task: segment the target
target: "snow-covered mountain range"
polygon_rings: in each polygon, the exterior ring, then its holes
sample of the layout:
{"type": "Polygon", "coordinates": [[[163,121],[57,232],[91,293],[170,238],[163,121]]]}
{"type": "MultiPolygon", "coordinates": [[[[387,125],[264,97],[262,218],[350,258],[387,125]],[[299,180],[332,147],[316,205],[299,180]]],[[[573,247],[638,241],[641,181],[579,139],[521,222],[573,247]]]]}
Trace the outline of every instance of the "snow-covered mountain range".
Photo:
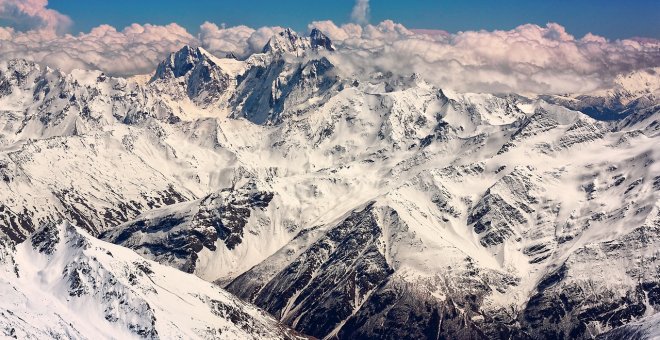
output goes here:
{"type": "Polygon", "coordinates": [[[219,58],[201,48],[186,46],[162,61],[151,77],[115,78],[93,71],[77,71],[67,74],[23,60],[0,62],[0,232],[3,236],[2,261],[4,268],[0,325],[7,336],[25,337],[264,338],[312,337],[345,339],[456,338],[548,339],[614,337],[630,334],[652,337],[660,305],[660,108],[657,67],[621,76],[612,89],[596,93],[553,95],[458,93],[424,80],[424,75],[354,74],[332,55],[337,47],[316,28],[305,38],[288,29],[271,38],[262,51],[243,60],[219,58]]]}

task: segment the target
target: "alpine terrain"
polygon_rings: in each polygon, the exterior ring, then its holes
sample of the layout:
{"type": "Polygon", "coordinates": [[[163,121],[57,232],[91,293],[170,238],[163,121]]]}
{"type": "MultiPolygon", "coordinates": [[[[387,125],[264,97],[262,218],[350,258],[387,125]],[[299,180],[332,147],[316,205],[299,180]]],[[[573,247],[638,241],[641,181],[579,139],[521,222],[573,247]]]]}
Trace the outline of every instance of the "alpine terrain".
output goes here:
{"type": "Polygon", "coordinates": [[[117,79],[96,70],[64,72],[22,59],[0,62],[0,269],[0,335],[23,339],[63,338],[390,339],[649,339],[660,336],[660,87],[660,67],[638,70],[616,79],[610,90],[570,94],[458,93],[426,80],[425,74],[363,73],[346,66],[336,54],[341,47],[316,28],[306,37],[288,29],[272,36],[261,52],[241,59],[215,56],[198,46],[185,46],[162,61],[151,75],[117,79]]]}

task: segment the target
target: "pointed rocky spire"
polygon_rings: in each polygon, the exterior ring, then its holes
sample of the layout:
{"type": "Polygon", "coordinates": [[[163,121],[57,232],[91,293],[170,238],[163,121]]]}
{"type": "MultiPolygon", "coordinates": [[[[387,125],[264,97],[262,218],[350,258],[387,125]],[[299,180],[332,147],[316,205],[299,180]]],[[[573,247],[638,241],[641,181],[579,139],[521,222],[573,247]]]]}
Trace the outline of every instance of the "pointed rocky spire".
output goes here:
{"type": "Polygon", "coordinates": [[[332,43],[331,39],[324,34],[318,29],[314,27],[310,34],[310,39],[312,48],[316,50],[322,48],[329,51],[335,51],[335,48],[332,43]]]}
{"type": "Polygon", "coordinates": [[[162,61],[158,66],[155,74],[152,80],[158,79],[177,78],[185,75],[198,64],[206,60],[211,61],[210,53],[200,47],[194,47],[187,45],[178,51],[170,54],[169,57],[162,61]]]}

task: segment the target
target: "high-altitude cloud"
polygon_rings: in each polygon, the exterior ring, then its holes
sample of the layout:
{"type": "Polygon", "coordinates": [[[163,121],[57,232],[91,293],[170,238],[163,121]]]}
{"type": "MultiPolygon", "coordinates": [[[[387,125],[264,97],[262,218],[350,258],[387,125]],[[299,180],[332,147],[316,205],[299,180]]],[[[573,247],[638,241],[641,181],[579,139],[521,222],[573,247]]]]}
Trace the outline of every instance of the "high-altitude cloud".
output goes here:
{"type": "Polygon", "coordinates": [[[357,24],[364,25],[368,23],[370,7],[369,6],[369,0],[357,0],[353,8],[351,15],[352,20],[357,24]]]}
{"type": "Polygon", "coordinates": [[[68,17],[52,9],[47,9],[48,0],[0,0],[0,21],[7,22],[19,30],[33,30],[35,29],[61,33],[65,32],[70,26],[72,22],[68,17]]]}
{"type": "Polygon", "coordinates": [[[261,50],[270,37],[284,29],[279,27],[266,27],[255,29],[244,26],[225,28],[208,22],[201,25],[199,37],[193,36],[184,28],[176,24],[163,25],[135,24],[120,30],[108,25],[102,25],[92,29],[89,33],[59,35],[51,29],[43,28],[23,32],[7,27],[0,27],[0,61],[16,58],[25,58],[69,71],[75,68],[88,69],[98,69],[113,75],[122,76],[151,73],[159,62],[165,58],[167,54],[175,51],[186,45],[201,46],[220,57],[232,53],[240,58],[244,58],[261,50]]]}
{"type": "Polygon", "coordinates": [[[557,93],[568,92],[589,92],[609,85],[616,75],[634,70],[660,66],[660,41],[651,39],[641,40],[620,40],[612,41],[590,34],[578,39],[567,33],[563,26],[551,23],[543,27],[531,24],[523,25],[508,31],[469,31],[452,34],[442,31],[410,30],[391,21],[385,21],[377,25],[368,25],[360,29],[351,24],[338,26],[331,22],[314,22],[309,27],[317,27],[334,39],[341,52],[333,56],[337,62],[356,74],[387,72],[404,75],[416,72],[426,79],[438,85],[464,91],[557,93]]]}
{"type": "Polygon", "coordinates": [[[5,60],[15,58],[26,58],[68,71],[75,68],[88,69],[97,69],[116,75],[131,75],[152,72],[157,64],[161,60],[170,52],[177,50],[186,44],[194,44],[198,41],[179,25],[173,24],[163,26],[134,24],[119,31],[112,26],[102,25],[85,34],[56,36],[51,32],[44,30],[34,30],[26,32],[19,32],[6,28],[0,28],[0,59],[5,60]]]}
{"type": "Polygon", "coordinates": [[[246,26],[239,26],[227,28],[223,27],[219,27],[215,24],[206,22],[200,26],[200,34],[199,39],[202,46],[210,52],[218,56],[223,57],[230,53],[240,58],[245,58],[254,53],[261,52],[264,46],[273,35],[283,30],[281,27],[263,27],[256,30],[246,26]]]}

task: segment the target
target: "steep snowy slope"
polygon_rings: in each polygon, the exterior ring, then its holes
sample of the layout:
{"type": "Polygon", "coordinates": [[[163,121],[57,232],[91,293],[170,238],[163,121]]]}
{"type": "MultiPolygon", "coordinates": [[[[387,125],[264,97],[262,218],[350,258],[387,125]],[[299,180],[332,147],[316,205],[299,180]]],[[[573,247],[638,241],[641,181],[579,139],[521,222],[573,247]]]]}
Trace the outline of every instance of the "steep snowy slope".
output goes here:
{"type": "Polygon", "coordinates": [[[0,288],[3,297],[0,303],[0,326],[4,336],[24,339],[59,338],[97,339],[102,338],[144,338],[155,339],[190,338],[211,339],[292,339],[301,337],[280,324],[267,314],[238,300],[218,287],[182,272],[145,260],[130,250],[100,241],[64,221],[60,224],[49,224],[38,230],[25,242],[12,249],[7,243],[3,243],[2,263],[3,271],[0,288]]]}
{"type": "Polygon", "coordinates": [[[507,337],[513,334],[522,337],[586,337],[653,313],[658,310],[657,291],[658,283],[656,254],[659,224],[657,186],[658,170],[647,168],[656,161],[646,158],[647,149],[640,155],[619,163],[591,164],[588,158],[581,164],[545,163],[559,167],[554,171],[517,166],[513,171],[502,169],[497,156],[485,164],[422,171],[418,177],[376,201],[380,213],[355,211],[339,223],[303,232],[275,255],[238,278],[228,286],[229,290],[256,303],[300,330],[316,336],[336,335],[341,338],[442,334],[464,337],[507,337]],[[593,300],[581,302],[587,289],[593,300]],[[481,188],[494,181],[484,195],[481,188]],[[337,319],[323,317],[329,310],[337,319]],[[586,170],[604,175],[588,176],[586,170]],[[629,169],[623,166],[633,162],[637,165],[629,169]],[[556,306],[555,301],[567,301],[565,305],[556,306]],[[591,249],[603,249],[590,256],[591,249]],[[622,202],[613,198],[628,197],[622,202]]]}

